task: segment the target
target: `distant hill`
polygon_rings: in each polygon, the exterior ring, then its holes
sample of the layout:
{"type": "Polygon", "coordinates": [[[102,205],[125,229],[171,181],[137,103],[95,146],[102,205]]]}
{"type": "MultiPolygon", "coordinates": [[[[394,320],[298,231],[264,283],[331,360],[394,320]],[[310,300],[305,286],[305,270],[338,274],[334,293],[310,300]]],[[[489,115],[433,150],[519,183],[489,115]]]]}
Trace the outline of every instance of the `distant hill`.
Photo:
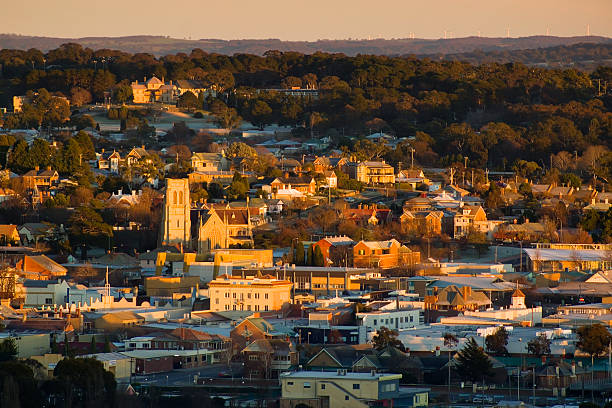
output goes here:
{"type": "Polygon", "coordinates": [[[314,42],[302,41],[283,41],[276,39],[263,39],[228,40],[210,39],[190,40],[153,36],[62,38],[24,36],[10,34],[0,34],[0,49],[26,49],[35,48],[45,51],[56,48],[63,43],[72,42],[94,49],[113,49],[131,53],[145,52],[158,56],[182,52],[187,53],[196,48],[201,48],[204,52],[226,54],[245,53],[261,55],[269,50],[290,51],[311,54],[315,52],[343,53],[350,56],[359,54],[394,55],[416,54],[421,55],[441,55],[469,53],[477,51],[482,52],[496,52],[566,46],[582,43],[601,44],[612,44],[612,39],[604,37],[592,36],[565,37],[537,36],[514,38],[501,38],[469,37],[443,40],[409,39],[338,40],[322,40],[314,42]]]}

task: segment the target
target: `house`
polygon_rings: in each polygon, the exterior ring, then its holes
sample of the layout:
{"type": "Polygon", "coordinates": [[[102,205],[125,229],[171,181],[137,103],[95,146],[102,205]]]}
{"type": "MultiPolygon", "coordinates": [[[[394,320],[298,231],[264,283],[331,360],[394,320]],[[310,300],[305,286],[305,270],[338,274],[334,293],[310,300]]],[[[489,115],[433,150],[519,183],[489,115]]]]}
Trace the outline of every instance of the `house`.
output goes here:
{"type": "Polygon", "coordinates": [[[432,204],[432,200],[424,195],[421,195],[405,201],[403,207],[404,211],[417,212],[423,211],[427,211],[433,209],[432,204]]]}
{"type": "Polygon", "coordinates": [[[444,218],[445,224],[445,229],[447,233],[456,239],[467,235],[472,229],[481,232],[488,232],[487,216],[484,210],[481,206],[470,206],[466,205],[459,208],[457,211],[448,213],[444,218]]]}
{"type": "Polygon", "coordinates": [[[312,244],[314,250],[319,247],[327,264],[335,264],[339,266],[346,265],[352,262],[352,248],[355,244],[355,241],[346,236],[335,236],[331,237],[326,237],[312,244]]]}
{"type": "Polygon", "coordinates": [[[429,184],[429,179],[425,177],[424,172],[420,169],[406,169],[398,172],[395,181],[402,184],[408,184],[412,189],[416,189],[417,186],[421,184],[429,184]]]}
{"type": "Polygon", "coordinates": [[[286,331],[273,325],[265,319],[261,317],[259,313],[255,313],[244,319],[233,328],[230,333],[230,337],[232,342],[233,353],[236,354],[243,350],[246,346],[254,341],[261,339],[276,339],[287,340],[292,333],[286,331]]]}
{"type": "Polygon", "coordinates": [[[354,267],[375,267],[384,269],[395,268],[401,266],[412,266],[420,261],[420,252],[412,251],[408,248],[402,245],[395,239],[385,241],[361,241],[353,247],[353,263],[354,267]]]}
{"type": "Polygon", "coordinates": [[[306,176],[298,177],[290,177],[287,175],[284,177],[278,177],[271,181],[268,186],[264,186],[263,191],[270,193],[276,193],[282,190],[296,190],[305,195],[313,195],[316,191],[316,182],[314,178],[306,176]]]}
{"type": "Polygon", "coordinates": [[[468,310],[472,311],[485,309],[491,305],[491,301],[483,292],[477,291],[473,291],[471,286],[463,286],[461,289],[454,285],[450,285],[440,290],[436,290],[433,295],[425,296],[425,307],[429,309],[447,311],[464,311],[468,310]]]}
{"type": "Polygon", "coordinates": [[[120,164],[122,159],[120,153],[114,150],[112,151],[106,151],[102,148],[102,152],[98,155],[98,159],[97,163],[98,165],[98,169],[111,171],[111,173],[118,174],[119,172],[120,164]]]}
{"type": "Polygon", "coordinates": [[[143,103],[168,103],[166,104],[176,103],[178,95],[178,91],[176,86],[172,84],[171,80],[167,85],[163,79],[161,80],[154,76],[148,80],[145,76],[144,82],[133,81],[131,84],[133,95],[133,102],[138,104],[143,103]]]}
{"type": "Polygon", "coordinates": [[[202,171],[203,172],[213,171],[217,172],[224,171],[229,171],[229,162],[222,153],[193,153],[190,160],[192,169],[198,172],[202,171]]]}
{"type": "Polygon", "coordinates": [[[105,370],[111,372],[116,380],[119,382],[126,382],[130,380],[132,373],[132,361],[130,357],[118,352],[108,352],[106,353],[101,353],[89,354],[78,356],[78,358],[92,358],[101,362],[105,370]]]}
{"type": "Polygon", "coordinates": [[[281,280],[269,275],[257,277],[246,277],[244,279],[227,275],[223,275],[209,282],[209,287],[210,307],[211,311],[227,311],[231,310],[250,311],[267,311],[280,310],[286,303],[290,303],[291,299],[291,289],[293,285],[289,280],[281,280]]]}
{"type": "Polygon", "coordinates": [[[65,233],[63,226],[59,226],[49,223],[26,223],[18,227],[18,232],[20,236],[21,240],[24,245],[36,245],[40,241],[48,238],[54,234],[59,234],[64,235],[65,233]]]}
{"type": "Polygon", "coordinates": [[[359,204],[357,208],[345,208],[341,210],[341,216],[343,219],[350,220],[359,225],[365,226],[370,225],[382,225],[390,223],[392,220],[392,213],[390,209],[382,208],[378,208],[376,204],[371,205],[371,206],[359,204]]]}
{"type": "Polygon", "coordinates": [[[57,171],[53,170],[49,165],[46,169],[41,171],[37,165],[34,170],[30,170],[22,176],[25,179],[30,179],[37,188],[46,187],[50,187],[56,184],[59,180],[59,175],[57,171]]]}
{"type": "Polygon", "coordinates": [[[215,92],[208,89],[201,81],[193,80],[181,79],[175,80],[175,83],[177,96],[180,96],[187,92],[191,92],[193,94],[199,98],[201,93],[203,98],[211,94],[215,97],[215,92]]]}
{"type": "Polygon", "coordinates": [[[241,353],[243,357],[245,371],[242,377],[249,378],[263,378],[265,379],[278,378],[280,373],[290,371],[297,366],[299,361],[297,352],[294,345],[291,342],[279,339],[268,339],[264,338],[255,340],[246,346],[241,353]]]}
{"type": "Polygon", "coordinates": [[[149,152],[148,154],[143,144],[143,146],[139,147],[135,147],[130,150],[126,156],[125,159],[127,166],[131,166],[138,162],[139,161],[149,156],[149,152]]]}
{"type": "Polygon", "coordinates": [[[338,157],[331,157],[321,156],[316,158],[313,162],[314,171],[318,173],[323,173],[326,171],[334,169],[339,169],[343,167],[347,162],[346,158],[338,157]]]}
{"type": "Polygon", "coordinates": [[[280,375],[281,391],[280,408],[307,407],[321,407],[325,406],[343,408],[347,407],[364,408],[374,405],[381,406],[405,406],[400,402],[402,394],[400,393],[399,382],[402,374],[394,374],[348,372],[344,370],[339,370],[334,372],[300,371],[283,373],[280,375]]]}
{"type": "Polygon", "coordinates": [[[285,203],[280,199],[270,199],[272,200],[268,200],[267,205],[268,203],[268,208],[267,212],[270,214],[280,214],[282,213],[285,206],[285,203]]]}
{"type": "Polygon", "coordinates": [[[20,236],[16,225],[8,224],[2,224],[0,227],[0,244],[4,246],[7,245],[12,245],[20,243],[20,236]]]}
{"type": "Polygon", "coordinates": [[[325,186],[329,188],[337,188],[338,184],[337,185],[338,180],[336,175],[334,171],[328,170],[323,172],[323,173],[325,180],[325,186]]]}
{"type": "Polygon", "coordinates": [[[381,373],[386,372],[395,372],[402,373],[406,380],[413,382],[421,382],[423,378],[422,370],[423,366],[419,358],[404,352],[392,346],[388,346],[381,350],[374,349],[370,343],[354,345],[326,345],[306,362],[306,366],[309,370],[316,371],[335,371],[340,369],[352,372],[370,372],[374,370],[381,373]]]}
{"type": "Polygon", "coordinates": [[[417,233],[427,236],[431,236],[440,235],[442,232],[442,221],[445,214],[441,211],[408,211],[404,210],[403,214],[400,217],[400,222],[404,231],[408,232],[417,233]]]}
{"type": "Polygon", "coordinates": [[[351,178],[366,184],[391,184],[395,183],[395,172],[393,167],[388,164],[383,161],[348,162],[344,165],[345,172],[351,178]]]}
{"type": "Polygon", "coordinates": [[[590,381],[591,377],[590,373],[580,364],[576,364],[574,361],[570,364],[562,360],[560,361],[552,361],[548,362],[542,366],[538,367],[535,371],[536,384],[538,389],[555,389],[559,390],[569,388],[571,384],[590,381]]]}
{"type": "Polygon", "coordinates": [[[17,262],[16,267],[18,273],[28,279],[43,280],[47,280],[66,275],[67,269],[44,255],[25,255],[22,259],[17,262]]]}

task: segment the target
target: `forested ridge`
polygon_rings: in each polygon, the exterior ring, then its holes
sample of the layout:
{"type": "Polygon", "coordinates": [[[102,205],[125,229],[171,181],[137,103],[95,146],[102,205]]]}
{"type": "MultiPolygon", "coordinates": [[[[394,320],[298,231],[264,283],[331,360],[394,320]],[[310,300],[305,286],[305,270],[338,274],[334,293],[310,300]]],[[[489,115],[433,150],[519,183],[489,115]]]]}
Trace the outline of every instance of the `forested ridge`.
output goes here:
{"type": "MultiPolygon", "coordinates": [[[[415,159],[424,165],[442,165],[468,157],[473,166],[506,169],[521,160],[532,161],[543,167],[551,154],[581,154],[595,146],[605,149],[612,147],[612,98],[598,86],[612,83],[612,68],[600,67],[591,73],[573,69],[545,69],[517,63],[475,65],[458,61],[435,61],[427,58],[363,55],[351,57],[341,54],[316,53],[309,55],[292,52],[267,51],[264,56],[241,54],[230,56],[206,53],[200,50],[157,58],[149,54],[131,54],[107,49],[94,51],[75,44],[66,44],[45,54],[37,50],[0,50],[2,103],[9,104],[9,97],[44,88],[52,93],[69,97],[82,96],[84,101],[101,102],[105,91],[110,90],[117,102],[129,100],[129,82],[154,75],[165,80],[193,79],[217,89],[219,98],[202,101],[202,106],[221,118],[230,111],[258,126],[275,123],[296,127],[295,137],[330,136],[333,145],[352,149],[355,145],[348,137],[359,137],[375,131],[383,131],[399,137],[417,137],[409,144],[401,145],[394,151],[366,148],[366,156],[387,157],[392,163],[406,158],[406,149],[415,148],[415,159]],[[298,98],[259,90],[279,87],[310,87],[319,89],[319,98],[298,98]]],[[[23,115],[4,120],[13,127],[32,125],[23,115]]],[[[607,155],[596,162],[607,169],[607,155]]]]}

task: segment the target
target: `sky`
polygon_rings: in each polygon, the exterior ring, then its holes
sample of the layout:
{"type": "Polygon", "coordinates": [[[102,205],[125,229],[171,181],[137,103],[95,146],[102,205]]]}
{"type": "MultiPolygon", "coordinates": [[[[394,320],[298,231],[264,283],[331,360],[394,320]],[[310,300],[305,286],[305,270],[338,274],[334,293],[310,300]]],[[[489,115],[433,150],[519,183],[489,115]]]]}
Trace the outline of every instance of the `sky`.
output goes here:
{"type": "Polygon", "coordinates": [[[70,38],[94,36],[159,35],[181,38],[255,39],[276,38],[287,40],[394,38],[408,38],[413,33],[416,38],[444,38],[444,31],[449,38],[479,35],[486,37],[506,37],[508,28],[511,37],[548,34],[558,36],[585,35],[589,24],[591,34],[612,37],[612,0],[327,0],[163,0],[106,0],[102,1],[64,0],[25,0],[8,2],[0,6],[0,33],[70,38]]]}

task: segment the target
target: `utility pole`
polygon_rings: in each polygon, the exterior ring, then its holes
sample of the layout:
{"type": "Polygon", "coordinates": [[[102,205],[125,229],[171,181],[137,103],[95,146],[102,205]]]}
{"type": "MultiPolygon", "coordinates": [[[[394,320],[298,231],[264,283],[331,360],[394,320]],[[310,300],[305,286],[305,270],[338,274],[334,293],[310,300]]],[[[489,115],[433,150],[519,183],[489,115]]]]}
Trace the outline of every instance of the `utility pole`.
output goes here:
{"type": "Polygon", "coordinates": [[[453,185],[454,184],[454,180],[455,168],[454,170],[451,166],[450,171],[450,185],[453,185]]]}
{"type": "Polygon", "coordinates": [[[415,168],[414,167],[414,153],[415,149],[412,147],[410,148],[411,156],[411,169],[415,168]]]}

